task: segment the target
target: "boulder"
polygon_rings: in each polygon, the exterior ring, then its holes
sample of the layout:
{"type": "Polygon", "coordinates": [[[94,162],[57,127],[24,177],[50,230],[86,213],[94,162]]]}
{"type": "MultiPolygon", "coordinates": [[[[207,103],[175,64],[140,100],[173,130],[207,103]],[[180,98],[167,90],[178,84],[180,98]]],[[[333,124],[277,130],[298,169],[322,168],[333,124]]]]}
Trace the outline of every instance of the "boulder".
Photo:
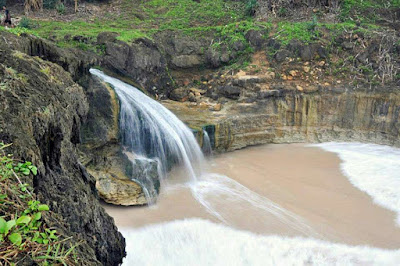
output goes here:
{"type": "Polygon", "coordinates": [[[260,48],[266,43],[265,34],[265,32],[258,30],[250,30],[246,33],[245,37],[246,39],[253,47],[260,48]]]}
{"type": "Polygon", "coordinates": [[[283,49],[278,51],[277,51],[274,57],[277,62],[282,62],[286,60],[287,58],[291,56],[291,52],[287,51],[289,50],[283,49]]]}
{"type": "Polygon", "coordinates": [[[99,173],[95,173],[96,177],[96,188],[100,196],[105,202],[116,205],[130,206],[133,205],[145,205],[147,202],[143,192],[141,186],[134,182],[130,180],[124,179],[119,179],[107,174],[108,173],[101,172],[99,173]]]}
{"type": "Polygon", "coordinates": [[[220,56],[221,58],[221,56],[219,52],[215,49],[211,47],[207,50],[206,55],[206,59],[208,63],[211,67],[216,68],[220,67],[222,64],[220,56]]]}
{"type": "Polygon", "coordinates": [[[86,122],[83,124],[80,136],[82,144],[96,147],[104,145],[111,142],[117,142],[119,137],[119,126],[118,122],[119,118],[119,99],[112,87],[102,82],[95,77],[89,76],[85,85],[85,92],[89,106],[89,111],[87,115],[86,122]]]}
{"type": "Polygon", "coordinates": [[[240,87],[235,86],[231,85],[227,85],[223,86],[220,86],[218,90],[220,94],[227,98],[234,99],[236,100],[239,99],[241,91],[240,87]]]}
{"type": "Polygon", "coordinates": [[[314,52],[311,46],[309,45],[305,46],[303,46],[299,51],[299,55],[302,60],[305,61],[309,61],[313,59],[314,57],[314,52]]]}
{"type": "Polygon", "coordinates": [[[201,66],[204,63],[202,58],[200,56],[196,55],[180,55],[172,58],[171,63],[174,68],[192,68],[201,66]]]}
{"type": "Polygon", "coordinates": [[[178,88],[176,89],[175,89],[170,93],[169,98],[176,101],[180,101],[182,102],[187,100],[189,95],[189,90],[185,88],[178,88]]]}
{"type": "Polygon", "coordinates": [[[116,41],[119,34],[114,32],[101,32],[103,33],[99,33],[97,37],[97,44],[102,45],[103,45],[110,42],[114,42],[116,41]]]}

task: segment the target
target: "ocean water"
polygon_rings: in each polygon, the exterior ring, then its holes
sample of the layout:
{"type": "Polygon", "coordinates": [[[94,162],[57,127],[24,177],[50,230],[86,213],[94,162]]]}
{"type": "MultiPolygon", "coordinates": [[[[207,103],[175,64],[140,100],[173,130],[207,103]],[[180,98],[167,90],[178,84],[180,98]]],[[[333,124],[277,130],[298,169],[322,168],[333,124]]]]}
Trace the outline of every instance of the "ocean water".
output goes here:
{"type": "Polygon", "coordinates": [[[319,147],[327,151],[337,153],[342,161],[341,168],[344,174],[354,186],[368,194],[372,198],[374,203],[397,213],[396,225],[400,227],[400,149],[388,146],[372,144],[354,143],[343,143],[332,142],[312,145],[310,146],[319,147]]]}
{"type": "Polygon", "coordinates": [[[278,204],[244,186],[238,182],[224,175],[213,173],[206,173],[201,176],[197,182],[188,184],[194,197],[206,210],[220,221],[227,225],[231,225],[231,216],[241,216],[243,209],[247,211],[246,215],[250,215],[249,219],[253,219],[266,220],[266,218],[273,216],[282,224],[294,230],[300,235],[317,237],[321,236],[311,228],[306,221],[299,216],[287,210],[278,204]]]}
{"type": "MultiPolygon", "coordinates": [[[[127,255],[123,265],[259,265],[400,265],[400,249],[394,250],[388,250],[365,246],[353,246],[316,239],[311,233],[304,237],[287,237],[275,235],[258,235],[251,232],[234,229],[226,224],[218,224],[204,219],[186,219],[147,226],[138,229],[120,228],[127,241],[127,255]]],[[[328,151],[337,153],[342,160],[341,167],[343,172],[354,186],[370,195],[374,202],[387,209],[400,213],[400,149],[379,145],[356,143],[325,143],[313,145],[328,151]]],[[[201,180],[192,189],[194,194],[197,198],[211,213],[215,212],[221,214],[220,221],[224,223],[223,213],[207,199],[210,195],[217,194],[222,198],[236,197],[239,201],[244,200],[239,197],[243,192],[247,201],[259,209],[278,216],[290,223],[298,219],[265,198],[255,195],[250,195],[252,191],[229,179],[211,175],[201,180]]],[[[400,224],[399,214],[396,222],[400,224]]]]}
{"type": "Polygon", "coordinates": [[[351,246],[327,242],[310,238],[291,238],[271,235],[271,236],[256,235],[250,232],[237,230],[227,226],[200,219],[186,219],[144,227],[139,229],[125,229],[121,230],[126,239],[128,255],[124,260],[123,265],[147,265],[151,266],[208,265],[227,265],[231,266],[238,265],[357,265],[399,265],[400,259],[400,250],[386,250],[363,246],[351,246]]]}

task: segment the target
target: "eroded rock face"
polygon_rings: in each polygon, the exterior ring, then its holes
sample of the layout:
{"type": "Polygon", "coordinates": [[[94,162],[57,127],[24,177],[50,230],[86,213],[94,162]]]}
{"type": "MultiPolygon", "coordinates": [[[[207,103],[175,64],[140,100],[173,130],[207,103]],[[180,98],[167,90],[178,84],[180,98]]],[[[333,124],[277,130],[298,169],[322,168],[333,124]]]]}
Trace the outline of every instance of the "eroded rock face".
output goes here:
{"type": "Polygon", "coordinates": [[[236,114],[215,124],[215,149],[220,151],[237,149],[252,145],[270,143],[311,142],[336,141],[361,141],[400,146],[399,132],[400,128],[400,93],[394,91],[380,92],[346,91],[340,89],[336,91],[322,91],[318,93],[284,92],[270,94],[263,100],[258,100],[257,103],[238,105],[234,108],[236,114]]]}
{"type": "MultiPolygon", "coordinates": [[[[126,206],[133,205],[145,205],[147,202],[142,186],[137,182],[134,179],[140,180],[143,174],[143,169],[133,164],[126,154],[122,151],[122,147],[118,141],[113,143],[109,143],[99,146],[92,146],[88,144],[84,144],[80,145],[81,159],[90,175],[94,177],[95,182],[95,186],[100,196],[105,202],[116,205],[122,205],[126,206]]],[[[158,173],[156,171],[151,177],[158,180],[158,173]]]]}
{"type": "Polygon", "coordinates": [[[167,94],[172,87],[172,81],[168,72],[167,62],[163,54],[153,42],[147,39],[139,39],[129,45],[124,42],[116,40],[105,42],[106,52],[101,65],[115,73],[129,78],[136,82],[140,88],[142,88],[154,95],[157,94],[167,94]]]}
{"type": "Polygon", "coordinates": [[[119,126],[118,122],[119,110],[119,100],[114,89],[110,86],[93,77],[88,76],[84,88],[89,105],[89,109],[85,123],[82,125],[81,138],[82,143],[87,144],[93,147],[98,147],[110,143],[117,143],[119,136],[119,126]]]}
{"type": "Polygon", "coordinates": [[[241,101],[229,101],[225,103],[222,111],[202,110],[202,117],[196,109],[202,109],[201,105],[195,107],[189,103],[165,104],[168,108],[174,112],[184,121],[195,128],[201,128],[207,131],[214,149],[218,152],[230,151],[252,145],[271,143],[315,142],[334,141],[357,141],[400,146],[400,93],[396,89],[382,88],[374,91],[364,90],[353,90],[341,88],[307,88],[300,90],[282,88],[259,91],[256,96],[250,95],[250,99],[242,96],[241,101]],[[189,107],[185,113],[181,111],[184,104],[189,107]]]}
{"type": "Polygon", "coordinates": [[[100,205],[96,197],[95,182],[78,160],[76,145],[79,141],[79,133],[81,124],[88,110],[86,97],[82,88],[74,82],[70,75],[62,67],[36,57],[32,57],[3,45],[0,49],[0,96],[2,100],[0,107],[0,139],[6,142],[13,143],[12,149],[15,156],[25,160],[30,160],[38,167],[39,173],[31,182],[35,193],[42,202],[47,203],[52,211],[61,217],[62,222],[51,220],[47,221],[49,225],[57,228],[78,242],[84,240],[77,248],[78,255],[86,265],[116,265],[120,263],[125,255],[125,241],[114,225],[112,218],[108,216],[100,205]]]}

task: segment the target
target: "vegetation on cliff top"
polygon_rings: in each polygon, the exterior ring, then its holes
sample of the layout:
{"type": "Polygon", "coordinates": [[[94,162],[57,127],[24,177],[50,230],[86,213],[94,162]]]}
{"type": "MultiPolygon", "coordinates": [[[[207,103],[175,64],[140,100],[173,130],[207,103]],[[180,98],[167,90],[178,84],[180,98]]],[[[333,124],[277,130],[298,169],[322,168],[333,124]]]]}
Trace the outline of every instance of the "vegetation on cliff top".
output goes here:
{"type": "Polygon", "coordinates": [[[45,220],[49,207],[36,199],[29,185],[22,180],[37,175],[37,168],[30,162],[22,162],[13,158],[11,154],[6,154],[6,148],[11,144],[0,143],[0,261],[10,265],[18,265],[29,261],[38,263],[45,265],[56,263],[67,265],[76,262],[75,251],[75,247],[70,246],[67,238],[62,237],[57,231],[47,226],[45,220]]]}
{"type": "Polygon", "coordinates": [[[101,10],[93,14],[89,14],[84,18],[71,19],[59,14],[55,19],[47,19],[40,17],[29,21],[25,19],[21,25],[25,29],[11,30],[17,33],[26,32],[56,41],[61,47],[78,47],[84,49],[94,49],[96,36],[101,32],[108,31],[117,32],[121,35],[117,39],[128,42],[138,38],[145,37],[152,38],[155,33],[166,30],[182,31],[188,34],[205,33],[221,33],[223,28],[233,24],[246,25],[246,27],[229,33],[233,39],[240,38],[244,31],[254,27],[262,27],[272,29],[269,34],[278,38],[287,43],[294,38],[308,42],[318,37],[318,31],[309,31],[309,27],[316,26],[319,20],[331,27],[361,27],[367,30],[379,19],[377,14],[370,9],[391,9],[400,7],[400,0],[347,0],[339,1],[340,9],[328,11],[337,16],[337,21],[323,22],[323,12],[326,8],[321,4],[321,8],[312,13],[293,19],[288,15],[292,13],[286,2],[291,1],[281,1],[281,6],[276,14],[268,14],[268,18],[261,21],[253,16],[258,6],[258,2],[262,3],[267,1],[258,1],[246,0],[240,1],[206,0],[197,1],[189,0],[152,0],[148,1],[124,0],[122,1],[112,1],[110,5],[100,5],[101,10]],[[77,39],[73,36],[79,36],[84,37],[77,39]]]}
{"type": "MultiPolygon", "coordinates": [[[[264,31],[264,38],[277,40],[284,48],[294,39],[306,44],[319,42],[327,48],[328,53],[335,51],[339,54],[341,49],[336,42],[341,35],[364,36],[359,39],[366,42],[364,37],[375,36],[367,41],[374,39],[392,39],[396,42],[395,38],[386,38],[386,33],[393,35],[393,27],[399,24],[396,20],[396,11],[400,6],[400,0],[359,0],[313,1],[311,5],[304,5],[304,1],[281,0],[277,1],[265,0],[247,0],[237,1],[215,0],[202,0],[198,1],[188,0],[150,0],[146,1],[132,0],[122,0],[105,3],[87,4],[81,15],[72,12],[63,14],[59,12],[52,13],[52,20],[38,12],[28,19],[22,19],[20,27],[9,30],[17,34],[28,33],[55,41],[60,47],[77,47],[83,50],[91,50],[102,55],[104,47],[98,44],[96,39],[99,33],[107,31],[120,33],[117,39],[128,43],[143,37],[155,40],[159,33],[165,31],[173,31],[193,37],[210,36],[215,39],[209,46],[218,50],[222,46],[229,46],[238,41],[245,45],[239,65],[237,59],[228,62],[234,69],[249,65],[249,55],[253,53],[245,34],[251,30],[264,31]]],[[[332,64],[335,68],[329,71],[330,74],[350,73],[348,69],[354,69],[354,75],[361,73],[369,80],[377,83],[379,78],[368,70],[372,67],[370,63],[361,65],[353,60],[344,64],[332,64]]],[[[388,53],[380,55],[380,60],[393,62],[392,58],[387,58],[388,53]]],[[[389,76],[392,81],[397,75],[393,70],[389,76]]],[[[269,51],[271,55],[277,52],[275,48],[269,51]]],[[[345,56],[349,58],[356,56],[350,54],[345,56]]],[[[385,51],[390,47],[386,46],[381,52],[385,51]]]]}

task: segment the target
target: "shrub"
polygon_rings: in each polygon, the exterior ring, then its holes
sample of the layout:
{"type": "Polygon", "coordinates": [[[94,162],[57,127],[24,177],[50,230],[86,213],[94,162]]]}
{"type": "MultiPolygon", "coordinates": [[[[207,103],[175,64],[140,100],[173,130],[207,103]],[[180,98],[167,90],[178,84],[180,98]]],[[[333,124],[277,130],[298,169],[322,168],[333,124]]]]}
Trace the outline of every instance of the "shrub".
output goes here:
{"type": "Polygon", "coordinates": [[[56,8],[57,4],[61,1],[59,0],[43,0],[43,7],[47,9],[52,9],[56,8]]]}
{"type": "Polygon", "coordinates": [[[26,17],[23,17],[19,23],[19,25],[18,26],[22,28],[31,29],[34,27],[34,24],[32,20],[26,17]]]}
{"type": "Polygon", "coordinates": [[[65,14],[65,7],[63,3],[59,3],[56,7],[57,12],[62,15],[65,14]]]}
{"type": "Polygon", "coordinates": [[[258,1],[256,0],[245,0],[247,1],[246,4],[245,9],[246,15],[250,16],[254,16],[256,11],[256,9],[258,6],[258,1]]]}

